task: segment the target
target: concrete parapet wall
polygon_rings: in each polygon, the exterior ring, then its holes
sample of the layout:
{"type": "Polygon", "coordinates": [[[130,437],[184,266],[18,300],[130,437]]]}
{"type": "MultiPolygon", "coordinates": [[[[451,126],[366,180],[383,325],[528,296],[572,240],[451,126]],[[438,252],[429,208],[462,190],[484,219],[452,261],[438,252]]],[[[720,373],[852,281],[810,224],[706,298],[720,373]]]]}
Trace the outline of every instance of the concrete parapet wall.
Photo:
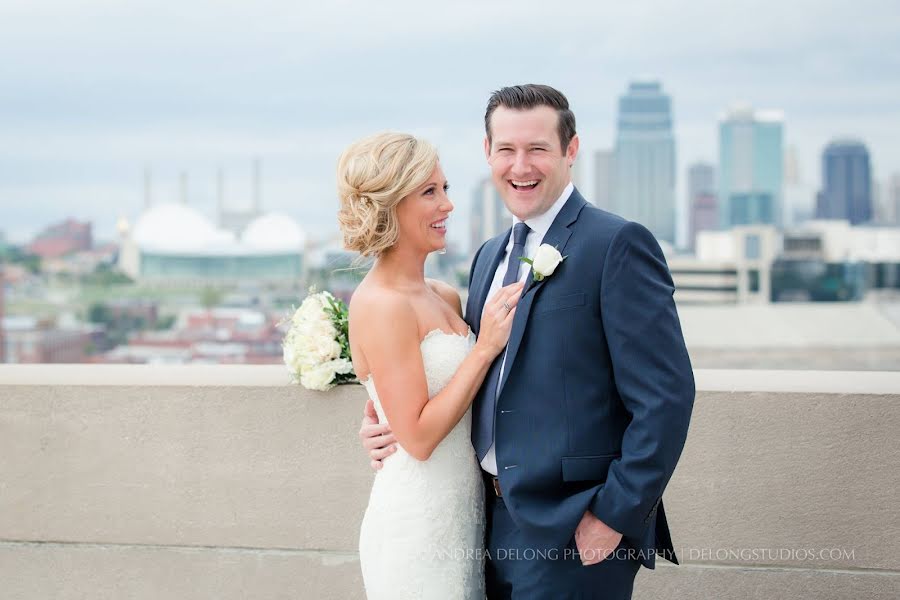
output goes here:
{"type": "MultiPolygon", "coordinates": [[[[372,478],[356,437],[365,395],[357,385],[319,394],[286,384],[279,367],[1,366],[0,375],[0,597],[7,599],[115,599],[362,598],[356,547],[357,534],[372,478]]],[[[900,598],[900,514],[895,505],[900,486],[900,374],[697,370],[698,395],[688,443],[664,501],[681,566],[640,571],[634,598],[900,598]]]]}

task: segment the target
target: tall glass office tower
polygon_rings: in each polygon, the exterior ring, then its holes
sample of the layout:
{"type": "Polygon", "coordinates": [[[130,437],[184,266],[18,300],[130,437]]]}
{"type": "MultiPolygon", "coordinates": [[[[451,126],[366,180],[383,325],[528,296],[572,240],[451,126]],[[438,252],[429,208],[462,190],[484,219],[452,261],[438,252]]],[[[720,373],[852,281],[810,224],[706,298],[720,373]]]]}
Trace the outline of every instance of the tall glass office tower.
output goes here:
{"type": "Polygon", "coordinates": [[[847,219],[853,225],[871,221],[873,217],[873,210],[871,176],[869,152],[863,143],[855,140],[837,140],[831,142],[824,150],[822,158],[823,186],[817,201],[816,217],[820,219],[847,219]]]}
{"type": "Polygon", "coordinates": [[[612,211],[626,218],[643,224],[660,240],[675,243],[675,143],[672,130],[671,98],[662,91],[661,83],[655,81],[632,82],[626,93],[620,97],[615,152],[615,182],[612,206],[612,211]]]}
{"type": "Polygon", "coordinates": [[[782,225],[783,204],[783,113],[779,111],[755,111],[748,106],[736,106],[719,118],[719,184],[720,224],[726,229],[736,225],[765,224],[782,225]]]}

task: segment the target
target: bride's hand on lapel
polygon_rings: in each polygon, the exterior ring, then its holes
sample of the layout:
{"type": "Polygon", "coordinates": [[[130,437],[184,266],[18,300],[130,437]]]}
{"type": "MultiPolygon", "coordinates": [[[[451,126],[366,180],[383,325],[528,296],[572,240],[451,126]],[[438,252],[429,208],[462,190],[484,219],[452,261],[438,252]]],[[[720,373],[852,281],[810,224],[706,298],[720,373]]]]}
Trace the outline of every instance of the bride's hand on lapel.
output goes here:
{"type": "Polygon", "coordinates": [[[508,342],[517,305],[524,287],[524,282],[516,282],[500,289],[486,305],[482,314],[476,348],[485,348],[492,359],[503,352],[508,342]]]}

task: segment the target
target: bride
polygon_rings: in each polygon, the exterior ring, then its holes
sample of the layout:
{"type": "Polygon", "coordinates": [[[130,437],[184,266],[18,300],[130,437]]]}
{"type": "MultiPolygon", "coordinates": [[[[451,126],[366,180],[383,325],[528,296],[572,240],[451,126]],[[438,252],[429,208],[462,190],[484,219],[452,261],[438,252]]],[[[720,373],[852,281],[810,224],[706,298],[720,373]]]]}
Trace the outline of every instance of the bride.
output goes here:
{"type": "Polygon", "coordinates": [[[484,599],[484,486],[470,438],[472,402],[492,362],[506,345],[522,285],[514,284],[500,290],[484,312],[478,341],[463,321],[460,298],[452,286],[423,277],[427,254],[445,248],[446,220],[453,208],[435,148],[426,142],[406,134],[386,133],[359,140],[344,151],[338,164],[339,221],[346,248],[377,259],[351,298],[349,329],[354,368],[373,402],[381,423],[389,423],[399,447],[376,475],[360,533],[359,556],[368,599],[484,599]]]}

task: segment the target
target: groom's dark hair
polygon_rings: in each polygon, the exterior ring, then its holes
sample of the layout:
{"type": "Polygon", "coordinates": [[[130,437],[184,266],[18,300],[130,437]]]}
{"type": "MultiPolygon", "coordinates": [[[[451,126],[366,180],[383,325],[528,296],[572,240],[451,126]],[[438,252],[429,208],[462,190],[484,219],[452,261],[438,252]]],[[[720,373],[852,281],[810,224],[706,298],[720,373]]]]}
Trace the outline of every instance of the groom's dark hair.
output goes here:
{"type": "Polygon", "coordinates": [[[485,115],[485,129],[489,144],[492,142],[490,123],[491,115],[498,106],[516,110],[525,110],[535,108],[539,106],[548,106],[556,110],[558,115],[558,134],[560,139],[562,152],[565,153],[569,143],[576,133],[574,113],[569,109],[568,99],[561,92],[550,86],[538,84],[526,84],[506,87],[492,93],[489,99],[485,115]]]}

